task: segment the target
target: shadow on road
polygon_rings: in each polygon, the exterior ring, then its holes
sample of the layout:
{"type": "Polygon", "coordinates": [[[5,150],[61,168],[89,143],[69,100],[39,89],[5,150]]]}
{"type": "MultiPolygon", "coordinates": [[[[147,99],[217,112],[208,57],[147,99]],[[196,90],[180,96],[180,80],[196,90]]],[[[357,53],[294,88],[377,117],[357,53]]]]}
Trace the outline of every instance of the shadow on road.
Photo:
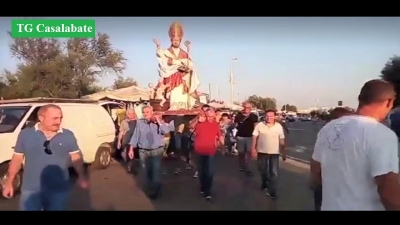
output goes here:
{"type": "MultiPolygon", "coordinates": [[[[264,192],[260,190],[260,183],[258,173],[254,168],[254,177],[247,177],[242,173],[238,171],[236,156],[222,156],[218,155],[216,161],[216,173],[213,190],[213,198],[211,202],[205,201],[199,191],[198,179],[193,178],[194,171],[190,170],[186,170],[180,175],[173,174],[174,168],[178,162],[174,161],[163,161],[164,169],[167,173],[163,177],[163,183],[162,196],[158,199],[151,202],[156,210],[180,210],[184,211],[199,210],[205,211],[228,210],[246,211],[259,210],[313,210],[313,204],[312,194],[308,187],[308,171],[292,166],[287,163],[281,163],[281,169],[279,189],[279,198],[275,201],[271,200],[264,192]]],[[[142,189],[143,179],[141,173],[140,175],[131,177],[142,189]]]]}

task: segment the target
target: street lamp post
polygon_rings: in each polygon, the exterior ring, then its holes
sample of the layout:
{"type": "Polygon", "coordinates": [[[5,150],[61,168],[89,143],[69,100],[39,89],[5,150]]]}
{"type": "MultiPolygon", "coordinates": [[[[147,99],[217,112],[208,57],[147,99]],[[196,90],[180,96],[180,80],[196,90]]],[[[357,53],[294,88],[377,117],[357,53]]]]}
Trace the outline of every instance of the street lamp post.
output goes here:
{"type": "Polygon", "coordinates": [[[230,63],[230,80],[229,78],[230,84],[230,103],[233,104],[234,100],[234,81],[233,66],[233,62],[237,60],[237,58],[231,58],[230,63]]]}

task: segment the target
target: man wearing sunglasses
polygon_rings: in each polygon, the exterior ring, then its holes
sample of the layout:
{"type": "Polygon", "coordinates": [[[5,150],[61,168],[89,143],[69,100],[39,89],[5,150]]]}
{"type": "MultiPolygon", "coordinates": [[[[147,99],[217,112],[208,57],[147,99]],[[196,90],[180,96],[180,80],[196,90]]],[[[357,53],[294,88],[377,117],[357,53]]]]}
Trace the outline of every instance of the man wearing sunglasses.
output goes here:
{"type": "Polygon", "coordinates": [[[13,182],[17,173],[20,171],[24,158],[25,158],[22,187],[22,191],[20,199],[20,209],[31,211],[56,211],[65,210],[70,192],[70,184],[68,166],[71,159],[75,169],[78,174],[78,184],[83,188],[88,188],[88,182],[85,176],[83,162],[76,138],[71,131],[60,127],[63,116],[60,106],[49,104],[41,107],[38,112],[38,118],[40,122],[33,127],[26,128],[19,133],[15,147],[15,151],[10,163],[8,171],[8,178],[3,189],[3,197],[10,198],[14,196],[13,182]]]}

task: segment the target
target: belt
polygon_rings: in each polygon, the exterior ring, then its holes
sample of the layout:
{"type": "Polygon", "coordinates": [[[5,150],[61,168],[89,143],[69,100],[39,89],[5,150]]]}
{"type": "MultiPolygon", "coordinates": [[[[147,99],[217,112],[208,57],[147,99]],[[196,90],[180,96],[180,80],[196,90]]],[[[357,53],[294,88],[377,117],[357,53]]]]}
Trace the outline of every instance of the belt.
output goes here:
{"type": "Polygon", "coordinates": [[[150,151],[155,150],[162,148],[164,148],[164,146],[160,146],[155,148],[150,149],[146,148],[141,148],[139,147],[140,150],[150,151]]]}

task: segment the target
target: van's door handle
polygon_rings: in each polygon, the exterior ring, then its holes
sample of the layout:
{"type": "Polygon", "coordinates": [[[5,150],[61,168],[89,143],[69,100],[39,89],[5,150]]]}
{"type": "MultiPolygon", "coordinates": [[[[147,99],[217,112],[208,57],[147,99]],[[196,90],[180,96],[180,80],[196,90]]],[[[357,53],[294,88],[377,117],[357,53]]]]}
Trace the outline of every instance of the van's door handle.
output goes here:
{"type": "Polygon", "coordinates": [[[15,149],[15,146],[12,146],[12,149],[15,149]]]}

